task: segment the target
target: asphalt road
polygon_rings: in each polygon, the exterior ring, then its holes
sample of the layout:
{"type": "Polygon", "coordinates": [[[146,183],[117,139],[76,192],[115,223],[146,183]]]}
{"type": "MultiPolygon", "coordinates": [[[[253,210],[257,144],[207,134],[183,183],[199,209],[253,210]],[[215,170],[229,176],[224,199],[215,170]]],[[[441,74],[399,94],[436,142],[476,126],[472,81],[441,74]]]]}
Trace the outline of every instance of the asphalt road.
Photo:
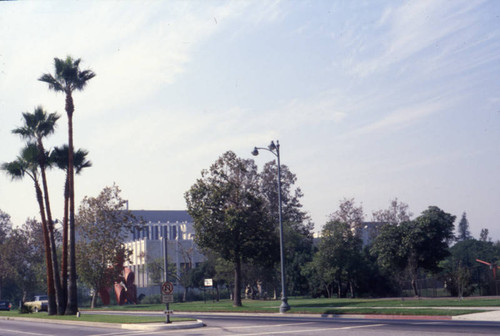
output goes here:
{"type": "Polygon", "coordinates": [[[5,320],[0,320],[0,336],[45,336],[50,335],[57,336],[64,335],[79,336],[146,335],[185,335],[189,336],[214,335],[235,335],[242,336],[287,335],[307,336],[340,335],[362,335],[385,336],[408,335],[422,336],[435,335],[500,335],[500,322],[439,321],[418,321],[386,320],[329,319],[313,317],[265,316],[232,316],[210,315],[197,315],[196,317],[203,320],[207,326],[202,328],[177,330],[147,331],[135,331],[120,329],[114,329],[91,326],[87,327],[37,322],[32,322],[5,320]]]}

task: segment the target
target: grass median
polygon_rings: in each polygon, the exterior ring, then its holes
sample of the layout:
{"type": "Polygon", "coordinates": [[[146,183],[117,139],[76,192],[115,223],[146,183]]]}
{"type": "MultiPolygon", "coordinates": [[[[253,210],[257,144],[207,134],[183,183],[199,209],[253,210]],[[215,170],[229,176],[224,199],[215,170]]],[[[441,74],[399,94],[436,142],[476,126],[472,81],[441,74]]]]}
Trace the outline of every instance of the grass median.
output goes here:
{"type": "MultiPolygon", "coordinates": [[[[45,312],[25,314],[20,314],[18,311],[0,312],[0,317],[13,318],[23,318],[44,319],[68,321],[92,322],[103,323],[127,324],[148,323],[161,323],[165,322],[165,316],[157,315],[159,316],[122,315],[104,314],[87,314],[84,312],[78,317],[74,315],[69,316],[63,315],[64,316],[52,315],[50,316],[45,312]]],[[[190,318],[180,318],[170,317],[171,323],[187,321],[193,321],[196,319],[190,318]]]]}
{"type": "MultiPolygon", "coordinates": [[[[289,313],[316,314],[372,314],[395,315],[417,315],[440,316],[452,316],[486,311],[482,309],[474,309],[474,307],[500,307],[500,299],[479,298],[459,300],[455,298],[431,299],[416,299],[412,298],[396,299],[324,299],[290,298],[288,301],[291,307],[289,313]]],[[[223,300],[216,302],[208,301],[201,301],[170,304],[170,309],[181,312],[216,312],[241,313],[245,312],[252,313],[274,313],[278,312],[281,301],[275,300],[243,300],[243,307],[233,307],[231,300],[223,300]]],[[[101,307],[95,310],[134,311],[160,311],[164,309],[164,304],[140,304],[132,305],[101,307]]]]}

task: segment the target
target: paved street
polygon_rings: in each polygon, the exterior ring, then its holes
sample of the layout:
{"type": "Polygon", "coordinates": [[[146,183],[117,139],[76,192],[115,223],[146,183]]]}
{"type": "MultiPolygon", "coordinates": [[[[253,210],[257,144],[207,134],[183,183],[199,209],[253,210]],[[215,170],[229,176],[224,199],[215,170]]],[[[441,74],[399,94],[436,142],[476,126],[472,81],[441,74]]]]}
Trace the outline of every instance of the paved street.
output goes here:
{"type": "Polygon", "coordinates": [[[209,336],[222,335],[254,336],[275,335],[321,336],[326,335],[364,335],[385,336],[408,335],[438,335],[442,336],[453,335],[498,335],[500,331],[500,322],[454,321],[426,321],[350,319],[328,319],[317,317],[261,316],[239,316],[201,315],[196,317],[201,319],[205,322],[206,326],[202,328],[190,329],[151,331],[139,330],[135,331],[116,328],[106,328],[95,326],[85,326],[65,325],[41,322],[33,322],[4,320],[0,320],[0,336],[46,336],[50,335],[57,336],[61,335],[90,336],[135,335],[184,335],[198,336],[205,335],[209,336]]]}

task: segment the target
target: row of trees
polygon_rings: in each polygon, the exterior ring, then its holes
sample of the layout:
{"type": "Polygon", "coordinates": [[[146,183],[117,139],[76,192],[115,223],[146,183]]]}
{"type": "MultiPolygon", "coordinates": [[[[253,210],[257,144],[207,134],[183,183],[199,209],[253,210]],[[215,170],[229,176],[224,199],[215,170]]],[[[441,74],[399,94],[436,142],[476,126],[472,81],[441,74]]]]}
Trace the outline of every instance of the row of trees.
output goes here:
{"type": "MultiPolygon", "coordinates": [[[[323,228],[321,238],[314,244],[311,221],[300,205],[301,190],[295,187],[296,176],[283,166],[282,183],[285,236],[286,276],[290,295],[302,295],[338,297],[401,295],[404,282],[411,282],[413,295],[420,295],[416,280],[432,275],[446,282],[446,288],[452,295],[465,296],[478,291],[482,294],[496,294],[491,270],[475,261],[480,258],[494,264],[500,255],[500,244],[491,242],[485,229],[478,241],[470,235],[465,212],[457,228],[457,235],[453,235],[455,217],[436,207],[430,207],[414,219],[406,204],[394,199],[388,209],[373,212],[371,236],[367,237],[363,209],[352,199],[344,199],[323,228]]],[[[187,289],[202,287],[204,278],[214,278],[217,292],[222,284],[233,287],[234,305],[241,304],[242,292],[249,298],[278,298],[280,285],[276,163],[269,161],[259,173],[253,161],[239,158],[233,152],[227,152],[209,168],[185,195],[195,222],[196,240],[207,256],[207,261],[198,267],[191,267],[181,270],[178,282],[187,289]]],[[[130,252],[123,249],[122,243],[132,224],[141,224],[127,211],[123,210],[124,201],[117,186],[105,187],[97,197],[84,197],[76,219],[79,237],[76,262],[80,281],[94,293],[93,306],[99,289],[111,286],[121,271],[115,262],[119,253],[125,260],[130,252]]],[[[46,286],[48,281],[40,281],[41,272],[46,268],[44,264],[43,225],[35,220],[28,220],[20,229],[12,229],[9,215],[0,212],[0,296],[4,288],[18,297],[46,286]]],[[[159,283],[163,270],[162,260],[146,266],[159,283]]],[[[62,235],[54,229],[54,238],[60,255],[62,235]]],[[[168,273],[175,275],[177,270],[171,269],[168,273]]]]}
{"type": "MultiPolygon", "coordinates": [[[[78,236],[76,262],[80,282],[93,293],[91,306],[94,306],[99,289],[112,287],[123,271],[123,262],[127,261],[130,252],[123,248],[123,243],[133,226],[140,225],[130,212],[123,209],[126,201],[121,198],[119,186],[114,185],[105,188],[95,197],[86,196],[81,202],[76,219],[78,236]]],[[[3,288],[7,289],[9,299],[20,299],[25,302],[27,296],[38,292],[46,288],[47,282],[42,275],[47,268],[44,261],[45,249],[43,227],[40,222],[30,218],[19,228],[13,228],[9,215],[0,210],[0,298],[3,288]]],[[[54,238],[57,248],[57,256],[62,254],[62,235],[60,231],[54,228],[54,238]]]]}
{"type": "Polygon", "coordinates": [[[75,235],[74,175],[79,169],[91,164],[85,160],[86,152],[82,151],[78,155],[82,155],[83,159],[79,168],[75,166],[77,155],[74,151],[73,140],[73,124],[72,119],[75,108],[72,95],[74,91],[83,90],[89,80],[96,75],[90,70],[79,70],[80,59],[74,60],[69,56],[65,59],[54,58],[54,74],[44,74],[38,79],[48,84],[50,90],[65,93],[65,108],[68,119],[68,144],[49,153],[45,148],[43,140],[54,132],[56,123],[59,117],[56,113],[48,113],[40,106],[35,108],[33,112],[23,113],[24,126],[14,129],[13,133],[18,134],[27,142],[21,153],[14,161],[2,164],[2,169],[8,173],[13,179],[21,179],[28,175],[34,183],[36,199],[39,206],[44,245],[47,276],[47,292],[49,300],[49,314],[64,314],[75,315],[78,309],[77,290],[75,235]],[[59,266],[54,226],[54,220],[51,209],[46,169],[54,164],[62,168],[66,171],[66,179],[64,191],[64,206],[61,269],[59,266]]]}
{"type": "MultiPolygon", "coordinates": [[[[420,295],[416,280],[433,275],[446,283],[446,287],[453,295],[457,294],[457,288],[466,288],[459,293],[469,293],[479,285],[479,275],[475,280],[464,275],[473,267],[479,267],[474,258],[482,257],[494,261],[500,257],[500,247],[485,239],[488,230],[483,229],[481,242],[474,240],[470,235],[465,213],[457,228],[457,235],[454,234],[454,216],[434,206],[430,207],[414,219],[408,205],[395,199],[388,208],[373,212],[371,223],[365,223],[363,209],[352,199],[344,199],[324,226],[317,244],[313,244],[311,220],[301,208],[300,198],[302,194],[299,188],[295,188],[296,176],[283,166],[282,186],[283,202],[283,220],[285,229],[286,271],[288,289],[292,295],[319,295],[344,297],[357,295],[380,296],[401,294],[404,283],[409,281],[414,295],[420,295]],[[470,245],[483,252],[474,254],[470,245]],[[461,251],[469,251],[466,258],[461,251]]],[[[210,258],[204,266],[205,275],[234,286],[234,306],[241,306],[241,292],[261,294],[270,290],[276,298],[279,285],[277,170],[276,162],[270,162],[265,165],[263,171],[259,173],[253,160],[239,158],[230,151],[221,156],[209,169],[202,171],[201,176],[185,194],[188,210],[194,221],[197,243],[210,258]]],[[[202,277],[193,272],[193,282],[200,284],[202,277]]],[[[478,274],[488,273],[485,266],[478,274]]]]}

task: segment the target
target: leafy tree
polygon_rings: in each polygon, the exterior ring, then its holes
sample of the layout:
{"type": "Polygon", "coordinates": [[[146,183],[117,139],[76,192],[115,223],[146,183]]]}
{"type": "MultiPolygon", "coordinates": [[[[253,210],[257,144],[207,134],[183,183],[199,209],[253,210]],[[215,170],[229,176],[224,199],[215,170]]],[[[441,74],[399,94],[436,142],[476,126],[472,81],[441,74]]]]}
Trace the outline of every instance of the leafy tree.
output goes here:
{"type": "Polygon", "coordinates": [[[348,224],[350,228],[354,229],[356,234],[360,234],[360,230],[361,230],[364,219],[364,214],[363,210],[362,205],[356,206],[354,198],[348,199],[344,198],[339,205],[339,209],[330,215],[330,220],[348,224]]]}
{"type": "Polygon", "coordinates": [[[418,270],[422,269],[433,272],[439,270],[439,262],[449,255],[448,243],[453,237],[453,224],[455,217],[443,211],[437,207],[431,206],[413,221],[403,223],[398,226],[388,224],[382,227],[381,231],[375,241],[371,251],[377,256],[378,262],[382,268],[389,270],[396,274],[401,274],[404,270],[411,280],[412,285],[415,296],[419,295],[416,285],[418,270]]]}
{"type": "MultiPolygon", "coordinates": [[[[314,226],[308,214],[303,210],[300,200],[303,196],[301,189],[295,186],[297,179],[296,175],[292,173],[286,165],[281,165],[281,186],[282,218],[284,230],[285,269],[288,286],[293,294],[301,295],[305,294],[307,287],[307,280],[301,273],[301,267],[308,262],[312,260],[312,231],[314,226]]],[[[277,235],[279,231],[278,183],[277,179],[278,173],[278,168],[275,160],[265,164],[263,170],[259,175],[260,179],[260,190],[266,202],[267,210],[271,215],[277,235]]],[[[266,275],[272,275],[270,281],[278,285],[279,281],[278,277],[279,275],[278,264],[270,265],[270,270],[258,272],[261,276],[266,275]]],[[[278,255],[270,259],[278,261],[278,255]]],[[[278,250],[273,252],[278,253],[278,250]]]]}
{"type": "Polygon", "coordinates": [[[23,148],[20,154],[15,161],[2,164],[2,169],[13,179],[21,179],[27,174],[32,180],[34,184],[36,194],[36,198],[39,206],[45,247],[45,257],[46,261],[48,306],[48,313],[51,315],[56,314],[57,310],[57,305],[54,286],[54,277],[50,245],[49,233],[43,197],[43,193],[40,185],[39,158],[40,154],[37,144],[29,143],[23,148]]]}
{"type": "Polygon", "coordinates": [[[326,272],[330,281],[334,280],[337,288],[337,297],[342,297],[344,292],[343,287],[348,288],[354,298],[354,289],[356,285],[356,280],[357,274],[362,266],[361,261],[361,252],[362,242],[360,238],[354,234],[351,226],[347,223],[336,220],[331,220],[323,227],[321,240],[318,249],[317,255],[319,259],[317,264],[320,268],[317,269],[318,272],[326,272]]]}
{"type": "Polygon", "coordinates": [[[69,194],[70,203],[69,216],[69,275],[68,302],[66,309],[66,314],[71,315],[75,315],[78,310],[77,287],[75,241],[75,209],[74,186],[74,167],[73,122],[74,104],[72,95],[74,91],[82,91],[86,86],[89,80],[96,76],[92,70],[80,70],[80,66],[81,59],[74,59],[68,55],[65,60],[54,57],[54,75],[50,74],[44,74],[38,79],[48,84],[49,89],[59,92],[65,93],[65,108],[68,119],[68,160],[69,194]]]}
{"type": "Polygon", "coordinates": [[[203,170],[200,178],[185,194],[188,211],[194,221],[195,239],[197,245],[203,249],[212,250],[226,260],[232,263],[234,267],[234,296],[233,305],[241,307],[241,267],[244,262],[251,262],[256,264],[269,262],[269,252],[274,250],[277,241],[275,229],[270,220],[265,206],[265,202],[258,190],[258,179],[257,168],[253,160],[241,159],[235,153],[228,151],[221,156],[208,170],[203,170]]]}
{"type": "Polygon", "coordinates": [[[40,224],[34,220],[29,220],[20,228],[13,228],[8,214],[0,210],[0,227],[4,233],[0,240],[0,299],[14,300],[22,295],[22,300],[25,301],[28,292],[39,291],[44,283],[40,279],[43,275],[46,268],[44,264],[43,237],[40,224]],[[32,242],[30,238],[33,236],[33,231],[26,229],[28,228],[37,231],[37,242],[32,242]]]}
{"type": "MultiPolygon", "coordinates": [[[[66,145],[54,148],[50,155],[50,161],[66,172],[66,176],[64,190],[64,200],[63,229],[62,246],[61,275],[62,297],[63,295],[62,306],[65,312],[67,303],[68,275],[68,225],[69,205],[70,198],[69,187],[68,158],[69,147],[66,145]]],[[[91,167],[92,163],[87,159],[88,151],[81,149],[74,152],[74,170],[77,175],[85,168],[91,167]]]]}
{"type": "Polygon", "coordinates": [[[114,280],[123,271],[122,262],[129,257],[130,252],[124,248],[123,244],[129,231],[134,227],[134,217],[130,211],[124,209],[126,201],[121,198],[118,186],[114,185],[110,187],[105,187],[97,197],[85,197],[80,205],[77,220],[77,226],[79,237],[78,246],[78,269],[81,281],[88,285],[94,292],[92,308],[95,304],[96,296],[100,287],[106,287],[113,284],[108,282],[114,280]]]}
{"type": "Polygon", "coordinates": [[[10,219],[10,215],[0,210],[0,299],[2,299],[2,288],[4,283],[6,279],[9,275],[12,270],[12,268],[9,261],[9,257],[11,253],[8,248],[7,245],[9,235],[12,229],[12,224],[10,219]]]}
{"type": "Polygon", "coordinates": [[[63,301],[64,297],[62,293],[56,249],[54,233],[54,228],[49,197],[48,185],[46,175],[46,168],[48,164],[46,153],[43,143],[43,139],[54,133],[57,120],[60,118],[56,113],[47,113],[40,105],[34,109],[33,113],[27,112],[23,113],[24,125],[11,131],[36,144],[38,149],[38,155],[37,159],[43,188],[43,197],[45,205],[45,209],[47,218],[47,227],[48,231],[51,261],[54,282],[54,286],[57,305],[57,313],[60,315],[64,314],[64,310],[63,301]]]}
{"type": "Polygon", "coordinates": [[[483,228],[480,233],[480,241],[487,242],[487,241],[491,241],[491,238],[489,238],[489,230],[487,228],[483,228]]]}
{"type": "Polygon", "coordinates": [[[0,209],[0,242],[1,242],[5,239],[12,227],[10,215],[0,209]]]}
{"type": "Polygon", "coordinates": [[[466,212],[464,212],[460,221],[457,227],[457,231],[456,240],[459,241],[463,241],[469,239],[473,238],[472,237],[469,230],[469,223],[466,216],[466,212]]]}
{"type": "Polygon", "coordinates": [[[373,221],[394,225],[398,225],[402,223],[410,221],[413,214],[409,209],[409,206],[405,203],[399,201],[396,197],[395,199],[391,201],[388,209],[381,210],[375,211],[372,214],[373,221]]]}
{"type": "MultiPolygon", "coordinates": [[[[17,270],[18,272],[18,276],[16,281],[22,292],[22,301],[25,302],[29,295],[39,293],[47,285],[43,276],[46,269],[44,261],[45,248],[44,245],[44,236],[41,223],[34,218],[28,218],[18,230],[19,234],[22,235],[25,242],[25,247],[23,250],[23,267],[17,270]]],[[[57,242],[59,239],[57,233],[59,233],[55,231],[57,242]]]]}
{"type": "Polygon", "coordinates": [[[450,249],[450,255],[441,265],[444,269],[444,278],[447,284],[446,289],[454,296],[467,296],[472,294],[477,287],[489,289],[490,283],[491,270],[487,267],[477,262],[476,259],[478,259],[489,262],[494,262],[498,260],[500,256],[500,251],[492,242],[482,241],[471,238],[466,240],[460,241],[453,245],[450,249]]]}

